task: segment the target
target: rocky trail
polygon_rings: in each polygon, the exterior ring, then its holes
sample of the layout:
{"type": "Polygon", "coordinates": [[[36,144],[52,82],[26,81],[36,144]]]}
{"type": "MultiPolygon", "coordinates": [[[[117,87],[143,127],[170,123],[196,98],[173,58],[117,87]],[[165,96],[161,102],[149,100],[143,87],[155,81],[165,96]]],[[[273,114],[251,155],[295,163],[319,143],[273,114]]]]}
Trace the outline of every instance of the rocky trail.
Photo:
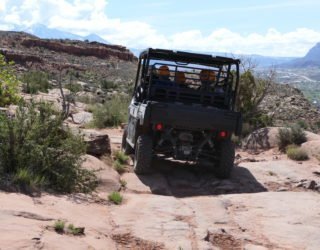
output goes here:
{"type": "MultiPolygon", "coordinates": [[[[87,166],[99,170],[100,185],[94,194],[53,195],[45,193],[38,197],[32,197],[16,193],[0,192],[0,243],[0,249],[173,249],[320,249],[320,166],[318,161],[314,158],[305,162],[294,162],[275,150],[271,149],[254,155],[244,151],[237,151],[237,164],[231,178],[227,180],[220,180],[203,170],[189,164],[162,160],[158,159],[154,161],[154,173],[147,176],[136,176],[131,170],[120,176],[105,163],[92,156],[87,156],[87,166]],[[86,229],[83,236],[56,233],[53,229],[53,224],[59,219],[86,229]],[[107,198],[108,192],[120,189],[124,199],[122,205],[112,205],[107,198]],[[120,178],[126,184],[122,188],[119,182],[120,178]]],[[[121,140],[121,130],[107,130],[113,149],[118,148],[121,140]]]]}

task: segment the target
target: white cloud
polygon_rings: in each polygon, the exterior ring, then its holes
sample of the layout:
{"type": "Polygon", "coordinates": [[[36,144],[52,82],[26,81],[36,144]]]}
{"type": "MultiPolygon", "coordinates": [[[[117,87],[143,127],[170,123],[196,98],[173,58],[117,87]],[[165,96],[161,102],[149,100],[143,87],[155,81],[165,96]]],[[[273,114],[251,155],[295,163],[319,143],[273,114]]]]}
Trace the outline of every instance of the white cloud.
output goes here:
{"type": "Polygon", "coordinates": [[[216,29],[207,35],[196,29],[176,33],[172,35],[167,35],[159,33],[155,28],[144,22],[134,21],[124,21],[114,18],[109,18],[106,14],[107,4],[107,0],[42,0],[41,2],[37,0],[18,0],[14,1],[2,0],[0,4],[0,17],[3,22],[0,27],[2,29],[8,29],[15,25],[29,26],[37,23],[41,23],[51,28],[55,28],[81,35],[86,35],[90,33],[96,33],[112,43],[125,45],[130,47],[137,48],[153,47],[178,49],[182,50],[209,51],[238,53],[245,54],[256,54],[278,56],[302,56],[316,43],[320,41],[320,32],[304,28],[298,28],[290,32],[282,33],[271,27],[265,34],[255,33],[244,35],[225,28],[216,29]]]}
{"type": "Polygon", "coordinates": [[[4,0],[0,2],[0,12],[1,12],[5,11],[6,7],[6,0],[4,0]]]}

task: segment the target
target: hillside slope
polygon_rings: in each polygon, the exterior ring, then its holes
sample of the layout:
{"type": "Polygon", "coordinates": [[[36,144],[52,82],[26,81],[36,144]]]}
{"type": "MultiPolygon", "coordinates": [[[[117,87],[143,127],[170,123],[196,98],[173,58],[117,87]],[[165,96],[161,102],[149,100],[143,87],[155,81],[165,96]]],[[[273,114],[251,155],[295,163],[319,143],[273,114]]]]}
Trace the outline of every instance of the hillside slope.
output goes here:
{"type": "Polygon", "coordinates": [[[30,70],[43,71],[53,75],[62,69],[64,73],[71,71],[76,72],[80,80],[86,80],[97,81],[97,79],[103,79],[116,80],[120,78],[120,82],[133,80],[135,72],[137,59],[127,48],[117,45],[109,45],[96,42],[86,42],[77,40],[61,39],[42,39],[24,32],[20,32],[0,31],[0,53],[4,54],[7,59],[14,61],[17,65],[18,72],[23,72],[30,70]]]}

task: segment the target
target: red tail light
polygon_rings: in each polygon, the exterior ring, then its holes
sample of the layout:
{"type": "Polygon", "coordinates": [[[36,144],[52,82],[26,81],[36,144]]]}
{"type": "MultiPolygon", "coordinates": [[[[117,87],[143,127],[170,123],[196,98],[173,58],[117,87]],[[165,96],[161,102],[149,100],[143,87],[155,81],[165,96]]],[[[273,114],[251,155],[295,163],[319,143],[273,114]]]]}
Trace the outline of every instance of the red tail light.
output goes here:
{"type": "Polygon", "coordinates": [[[228,132],[226,131],[220,131],[218,135],[220,138],[224,138],[228,137],[228,132]]]}
{"type": "Polygon", "coordinates": [[[157,123],[155,126],[155,130],[159,131],[163,130],[163,124],[161,123],[157,123]]]}

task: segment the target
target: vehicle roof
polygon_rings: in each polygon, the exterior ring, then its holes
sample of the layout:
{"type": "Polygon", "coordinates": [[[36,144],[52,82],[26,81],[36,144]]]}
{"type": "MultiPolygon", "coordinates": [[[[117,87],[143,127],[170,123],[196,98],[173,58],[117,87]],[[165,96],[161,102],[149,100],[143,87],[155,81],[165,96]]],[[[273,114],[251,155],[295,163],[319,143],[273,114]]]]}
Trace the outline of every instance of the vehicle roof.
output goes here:
{"type": "Polygon", "coordinates": [[[167,50],[163,49],[158,49],[148,48],[140,53],[140,58],[144,59],[145,58],[149,57],[149,59],[164,60],[175,61],[192,63],[215,64],[239,64],[241,60],[227,57],[215,56],[204,54],[195,53],[180,51],[167,50]]]}

